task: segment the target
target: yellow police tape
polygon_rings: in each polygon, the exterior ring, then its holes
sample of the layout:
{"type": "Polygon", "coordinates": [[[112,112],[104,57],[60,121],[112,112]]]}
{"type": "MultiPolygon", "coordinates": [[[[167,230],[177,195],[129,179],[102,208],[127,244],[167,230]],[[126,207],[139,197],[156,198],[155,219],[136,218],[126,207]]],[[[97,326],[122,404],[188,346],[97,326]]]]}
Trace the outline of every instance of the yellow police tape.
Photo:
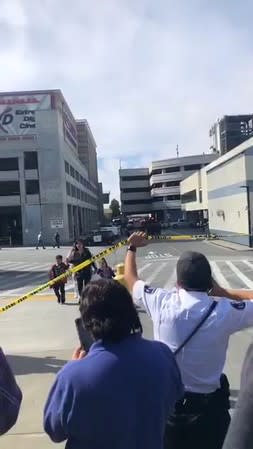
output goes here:
{"type": "Polygon", "coordinates": [[[76,266],[68,270],[63,274],[51,280],[46,283],[41,285],[35,289],[25,294],[14,300],[10,303],[0,308],[0,314],[25,301],[26,300],[31,298],[38,293],[52,286],[56,283],[72,274],[77,272],[81,270],[96,261],[102,258],[111,254],[119,248],[127,244],[127,240],[124,240],[120,242],[108,248],[107,248],[98,254],[76,266]]]}
{"type": "MultiPolygon", "coordinates": [[[[98,254],[76,266],[68,270],[63,274],[51,280],[46,283],[41,285],[35,289],[21,296],[5,306],[0,307],[0,314],[8,310],[30,298],[31,298],[38,293],[52,286],[61,280],[81,270],[96,261],[102,259],[102,258],[111,254],[119,248],[123,247],[127,244],[128,240],[127,239],[121,241],[110,247],[104,250],[98,254]]],[[[150,240],[163,240],[176,241],[181,240],[185,241],[198,240],[203,240],[207,239],[210,240],[217,239],[223,236],[211,235],[173,235],[167,236],[159,235],[157,236],[148,236],[147,239],[150,240]]],[[[240,235],[246,235],[245,233],[240,235]]]]}

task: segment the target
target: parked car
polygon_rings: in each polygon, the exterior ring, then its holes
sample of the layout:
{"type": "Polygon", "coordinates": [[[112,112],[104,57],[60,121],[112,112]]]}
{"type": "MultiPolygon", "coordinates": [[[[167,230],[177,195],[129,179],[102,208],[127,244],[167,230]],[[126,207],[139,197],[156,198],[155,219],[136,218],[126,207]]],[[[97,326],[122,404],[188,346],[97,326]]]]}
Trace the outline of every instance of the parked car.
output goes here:
{"type": "Polygon", "coordinates": [[[177,228],[191,228],[195,227],[195,224],[192,222],[186,220],[180,219],[180,220],[172,222],[170,222],[169,226],[172,228],[176,229],[177,228]]]}
{"type": "Polygon", "coordinates": [[[113,230],[107,229],[99,229],[91,232],[90,236],[87,239],[87,245],[89,246],[104,245],[102,244],[108,245],[112,245],[115,241],[117,238],[112,231],[113,230]]]}

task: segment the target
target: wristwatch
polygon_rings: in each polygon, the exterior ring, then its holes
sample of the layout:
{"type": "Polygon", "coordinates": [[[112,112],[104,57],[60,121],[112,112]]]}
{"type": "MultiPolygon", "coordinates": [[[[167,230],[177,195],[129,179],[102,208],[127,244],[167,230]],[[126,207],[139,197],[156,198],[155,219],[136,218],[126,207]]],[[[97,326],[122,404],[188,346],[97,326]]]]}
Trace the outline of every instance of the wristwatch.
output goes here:
{"type": "Polygon", "coordinates": [[[127,251],[136,252],[136,247],[132,245],[129,245],[127,249],[127,251]]]}

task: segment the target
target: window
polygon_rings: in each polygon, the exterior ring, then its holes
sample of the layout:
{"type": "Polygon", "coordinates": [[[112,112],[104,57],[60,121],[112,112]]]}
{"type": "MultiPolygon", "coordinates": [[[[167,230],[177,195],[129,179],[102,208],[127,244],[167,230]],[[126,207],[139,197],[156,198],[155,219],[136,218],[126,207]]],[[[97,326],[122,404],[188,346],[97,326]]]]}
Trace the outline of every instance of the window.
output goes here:
{"type": "Polygon", "coordinates": [[[79,174],[75,169],[75,178],[79,183],[80,178],[79,174]]]}
{"type": "Polygon", "coordinates": [[[38,163],[37,152],[33,151],[28,151],[30,152],[24,152],[24,166],[25,170],[39,169],[38,168],[38,163]]]}
{"type": "Polygon", "coordinates": [[[39,181],[37,180],[26,180],[26,194],[29,195],[39,194],[39,181]]]}
{"type": "Polygon", "coordinates": [[[68,175],[70,172],[70,167],[68,162],[66,160],[65,163],[65,171],[68,175]]]}
{"type": "Polygon", "coordinates": [[[126,200],[121,202],[126,205],[129,204],[146,204],[150,203],[150,200],[148,199],[144,200],[126,200]]]}
{"type": "Polygon", "coordinates": [[[197,200],[196,191],[197,190],[193,190],[191,191],[190,191],[186,193],[181,196],[181,201],[183,204],[186,203],[193,202],[197,200]]]}
{"type": "Polygon", "coordinates": [[[184,166],[184,170],[187,171],[195,171],[200,169],[201,168],[201,164],[194,164],[190,165],[184,166]]]}
{"type": "Polygon", "coordinates": [[[152,201],[155,202],[163,201],[163,197],[161,196],[157,196],[159,197],[154,197],[153,196],[152,201]]]}
{"type": "Polygon", "coordinates": [[[121,177],[122,181],[128,181],[143,180],[149,180],[149,176],[143,175],[144,176],[138,175],[140,176],[123,176],[122,179],[121,177]]]}
{"type": "Polygon", "coordinates": [[[71,196],[69,195],[71,195],[71,190],[70,185],[67,181],[66,183],[66,187],[67,195],[71,196]]]}
{"type": "Polygon", "coordinates": [[[152,170],[152,175],[155,175],[162,174],[162,169],[156,169],[152,170]]]}
{"type": "Polygon", "coordinates": [[[164,183],[154,183],[153,185],[152,183],[152,188],[162,188],[163,184],[164,183]]]}
{"type": "Polygon", "coordinates": [[[137,188],[129,188],[121,189],[121,192],[124,193],[144,192],[149,192],[150,190],[150,188],[148,187],[141,187],[137,188]]]}
{"type": "Polygon", "coordinates": [[[19,181],[1,181],[0,184],[0,196],[11,196],[20,195],[20,188],[19,181]]]}
{"type": "Polygon", "coordinates": [[[73,167],[71,165],[70,168],[70,174],[74,179],[75,175],[75,171],[73,167]]]}
{"type": "Polygon", "coordinates": [[[165,186],[167,187],[171,187],[178,186],[180,185],[180,181],[169,181],[171,182],[166,182],[165,186]]]}
{"type": "Polygon", "coordinates": [[[199,190],[199,202],[202,203],[203,199],[202,190],[199,190]]]}
{"type": "Polygon", "coordinates": [[[170,195],[166,197],[166,200],[171,201],[169,200],[174,200],[172,201],[176,200],[180,200],[180,195],[179,194],[177,195],[170,195]]]}
{"type": "Polygon", "coordinates": [[[180,171],[180,167],[179,166],[175,166],[173,167],[168,167],[165,169],[165,173],[171,173],[178,172],[180,171]]]}
{"type": "Polygon", "coordinates": [[[75,186],[71,184],[71,195],[72,197],[76,197],[76,190],[75,186]]]}
{"type": "Polygon", "coordinates": [[[0,171],[9,171],[13,170],[14,171],[19,169],[18,162],[18,158],[14,158],[15,157],[11,158],[0,158],[0,171]]]}
{"type": "Polygon", "coordinates": [[[80,189],[76,188],[78,189],[76,189],[77,199],[80,199],[81,194],[80,193],[80,189]]]}

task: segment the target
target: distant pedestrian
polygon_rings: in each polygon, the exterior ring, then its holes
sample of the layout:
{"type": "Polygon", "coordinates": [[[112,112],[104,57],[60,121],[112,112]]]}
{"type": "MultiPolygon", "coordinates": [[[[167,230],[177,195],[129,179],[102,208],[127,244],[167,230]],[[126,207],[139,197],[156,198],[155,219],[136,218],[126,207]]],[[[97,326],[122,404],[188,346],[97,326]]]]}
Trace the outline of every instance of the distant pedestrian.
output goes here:
{"type": "Polygon", "coordinates": [[[38,250],[40,246],[44,249],[46,249],[44,245],[43,237],[42,235],[42,231],[40,231],[37,238],[37,244],[36,249],[38,250]]]}
{"type": "Polygon", "coordinates": [[[75,352],[72,359],[58,374],[49,395],[44,412],[44,430],[55,443],[67,440],[66,449],[163,449],[163,437],[167,417],[183,394],[183,387],[179,370],[174,357],[169,348],[164,343],[143,339],[142,334],[142,326],[130,294],[125,287],[113,280],[101,279],[89,284],[82,294],[80,310],[83,324],[94,342],[86,355],[79,347],[75,352]]]}
{"type": "Polygon", "coordinates": [[[17,420],[22,399],[22,393],[17,384],[15,380],[14,376],[5,356],[1,348],[0,349],[0,435],[2,435],[10,430],[15,424],[17,420]]]}
{"type": "MultiPolygon", "coordinates": [[[[49,275],[51,280],[61,275],[67,271],[68,269],[68,265],[67,265],[63,262],[63,258],[61,255],[57,255],[56,258],[56,263],[51,267],[49,275]]],[[[67,281],[67,277],[66,277],[61,280],[53,285],[53,288],[58,301],[58,303],[64,304],[65,302],[65,285],[67,281]]]]}
{"type": "Polygon", "coordinates": [[[221,449],[223,444],[230,421],[229,410],[230,406],[229,399],[230,393],[228,380],[222,372],[225,363],[229,337],[236,332],[244,329],[253,325],[253,302],[237,301],[253,294],[221,288],[214,283],[209,262],[203,254],[192,252],[186,252],[181,255],[177,263],[177,286],[170,290],[150,286],[139,279],[136,263],[136,248],[147,245],[148,241],[143,233],[133,233],[129,239],[129,245],[125,263],[125,279],[137,305],[143,305],[153,322],[155,339],[162,341],[175,353],[185,387],[185,394],[183,399],[177,403],[173,414],[169,417],[166,432],[165,449],[221,449]],[[214,300],[216,296],[221,297],[219,301],[214,300]],[[238,299],[232,302],[228,299],[238,299]]]}
{"type": "Polygon", "coordinates": [[[58,231],[57,231],[54,236],[54,243],[53,248],[57,247],[59,250],[60,246],[60,235],[58,231]]]}
{"type": "Polygon", "coordinates": [[[115,274],[113,270],[107,263],[106,259],[104,258],[102,258],[99,264],[99,269],[98,267],[97,274],[102,278],[111,279],[115,277],[115,274]]]}

